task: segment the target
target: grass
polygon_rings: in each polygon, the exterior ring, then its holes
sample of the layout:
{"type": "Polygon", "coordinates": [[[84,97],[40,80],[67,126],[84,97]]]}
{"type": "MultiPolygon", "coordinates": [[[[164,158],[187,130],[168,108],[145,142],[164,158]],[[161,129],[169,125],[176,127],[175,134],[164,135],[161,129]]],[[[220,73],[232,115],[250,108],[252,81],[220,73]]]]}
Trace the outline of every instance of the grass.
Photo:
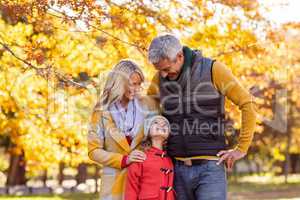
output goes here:
{"type": "MultiPolygon", "coordinates": [[[[284,181],[284,177],[280,176],[265,175],[263,176],[256,175],[248,176],[244,176],[238,177],[236,182],[230,180],[229,185],[229,200],[258,200],[256,199],[265,200],[300,200],[300,174],[296,175],[291,175],[289,178],[289,183],[285,184],[284,181]]],[[[99,198],[97,194],[88,194],[70,193],[72,194],[54,195],[49,195],[27,196],[0,196],[0,200],[98,200],[99,198]]]]}
{"type": "Polygon", "coordinates": [[[295,183],[281,184],[264,184],[246,183],[238,183],[234,184],[229,184],[229,191],[232,192],[236,193],[249,192],[274,192],[290,190],[300,190],[300,184],[295,183]]]}
{"type": "Polygon", "coordinates": [[[300,174],[296,175],[289,175],[289,183],[284,183],[284,176],[277,176],[267,175],[261,176],[257,175],[238,177],[236,182],[230,181],[229,186],[229,199],[240,200],[254,200],[258,199],[263,200],[300,200],[300,174]]]}
{"type": "Polygon", "coordinates": [[[235,182],[231,180],[229,184],[229,188],[230,192],[268,192],[284,190],[300,190],[300,174],[295,174],[297,175],[290,175],[288,181],[289,179],[288,183],[284,183],[284,178],[283,176],[279,176],[265,175],[263,176],[255,175],[238,177],[236,182],[235,182]]]}
{"type": "Polygon", "coordinates": [[[95,200],[99,199],[97,194],[86,194],[76,193],[71,193],[73,194],[54,195],[45,195],[27,196],[21,196],[23,197],[17,196],[0,196],[0,200],[95,200]]]}

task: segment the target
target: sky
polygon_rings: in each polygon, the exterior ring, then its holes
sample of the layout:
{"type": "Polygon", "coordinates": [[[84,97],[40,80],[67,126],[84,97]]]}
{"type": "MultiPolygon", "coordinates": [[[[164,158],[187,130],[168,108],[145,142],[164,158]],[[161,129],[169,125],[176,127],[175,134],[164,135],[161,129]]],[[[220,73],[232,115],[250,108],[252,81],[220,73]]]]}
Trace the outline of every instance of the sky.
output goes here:
{"type": "Polygon", "coordinates": [[[260,3],[268,7],[269,8],[269,12],[265,13],[265,16],[270,19],[276,22],[277,23],[296,22],[300,22],[300,0],[260,0],[260,3]]]}

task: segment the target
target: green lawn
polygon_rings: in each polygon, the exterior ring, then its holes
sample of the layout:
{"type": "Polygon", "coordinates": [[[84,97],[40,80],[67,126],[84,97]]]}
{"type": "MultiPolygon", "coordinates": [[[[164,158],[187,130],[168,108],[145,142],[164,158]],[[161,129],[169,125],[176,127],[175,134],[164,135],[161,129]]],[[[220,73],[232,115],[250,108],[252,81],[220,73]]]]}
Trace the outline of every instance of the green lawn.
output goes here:
{"type": "Polygon", "coordinates": [[[300,200],[300,175],[289,175],[289,183],[285,184],[283,176],[275,176],[270,175],[260,176],[257,175],[251,176],[238,177],[237,180],[239,182],[232,182],[232,180],[229,184],[229,199],[236,200],[258,200],[256,199],[265,200],[300,200]]]}
{"type": "Polygon", "coordinates": [[[21,196],[23,197],[15,196],[11,196],[7,197],[3,196],[1,197],[0,195],[0,200],[97,200],[98,195],[92,194],[85,194],[71,193],[73,194],[55,195],[51,195],[33,196],[21,196]]]}
{"type": "MultiPolygon", "coordinates": [[[[275,177],[270,175],[260,176],[255,176],[248,176],[238,177],[236,182],[230,181],[229,186],[229,200],[258,200],[256,199],[265,200],[300,200],[300,175],[294,175],[290,176],[288,185],[283,182],[284,178],[281,176],[277,176],[275,177]]],[[[0,196],[0,200],[97,200],[99,199],[97,194],[85,194],[71,193],[73,194],[55,195],[28,196],[24,197],[10,196],[8,197],[0,196]]]]}

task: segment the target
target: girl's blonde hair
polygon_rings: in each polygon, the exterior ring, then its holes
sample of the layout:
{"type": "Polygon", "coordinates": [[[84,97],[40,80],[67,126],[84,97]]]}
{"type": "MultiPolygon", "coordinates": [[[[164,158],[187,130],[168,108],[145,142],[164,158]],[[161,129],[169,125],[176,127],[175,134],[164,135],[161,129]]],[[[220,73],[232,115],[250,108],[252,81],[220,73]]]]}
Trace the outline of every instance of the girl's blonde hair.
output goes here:
{"type": "Polygon", "coordinates": [[[115,66],[109,74],[108,79],[107,79],[104,87],[103,92],[97,104],[98,106],[96,107],[101,107],[101,109],[108,109],[109,106],[114,103],[121,100],[125,93],[125,91],[129,81],[131,75],[135,72],[139,74],[142,80],[143,83],[144,79],[144,76],[142,71],[136,63],[130,60],[121,60],[120,62],[115,65],[115,66]]]}

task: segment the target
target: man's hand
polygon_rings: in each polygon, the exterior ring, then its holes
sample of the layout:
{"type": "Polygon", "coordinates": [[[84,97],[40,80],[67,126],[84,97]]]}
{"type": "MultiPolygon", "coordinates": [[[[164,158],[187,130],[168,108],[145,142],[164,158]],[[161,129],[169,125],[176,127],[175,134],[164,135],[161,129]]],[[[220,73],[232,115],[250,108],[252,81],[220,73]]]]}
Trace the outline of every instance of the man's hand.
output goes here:
{"type": "Polygon", "coordinates": [[[236,161],[242,158],[247,154],[235,149],[229,149],[231,150],[227,150],[221,151],[216,155],[221,158],[218,160],[217,165],[221,164],[224,160],[226,163],[227,169],[230,171],[232,171],[233,166],[235,161],[236,161]]]}
{"type": "Polygon", "coordinates": [[[131,152],[128,157],[126,163],[128,165],[134,162],[143,162],[146,158],[146,156],[144,152],[137,150],[135,150],[131,152]]]}

